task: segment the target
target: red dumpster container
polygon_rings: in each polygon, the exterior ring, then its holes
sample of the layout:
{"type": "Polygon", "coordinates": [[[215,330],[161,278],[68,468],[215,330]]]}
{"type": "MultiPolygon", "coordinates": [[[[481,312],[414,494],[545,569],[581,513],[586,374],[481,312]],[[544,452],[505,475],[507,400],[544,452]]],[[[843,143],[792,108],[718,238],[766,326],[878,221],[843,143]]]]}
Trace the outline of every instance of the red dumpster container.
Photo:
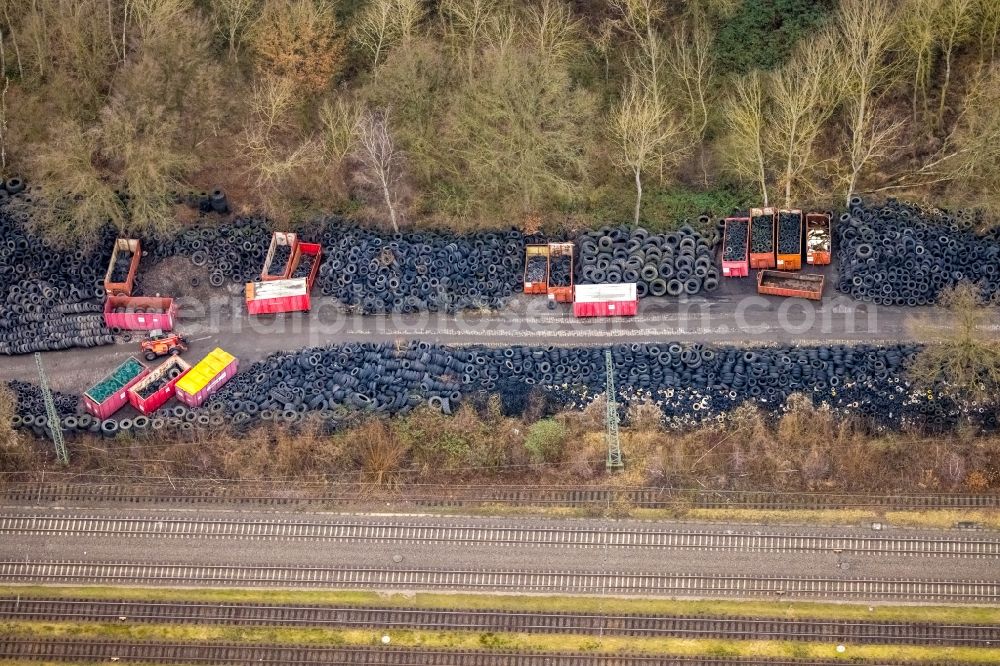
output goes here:
{"type": "Polygon", "coordinates": [[[806,214],[806,256],[807,264],[814,265],[827,265],[831,263],[831,216],[827,213],[813,213],[806,214]]]}
{"type": "Polygon", "coordinates": [[[292,267],[292,259],[298,240],[297,234],[290,232],[274,232],[264,264],[261,275],[261,281],[283,280],[290,278],[292,267]],[[287,247],[288,255],[282,265],[274,265],[276,258],[280,252],[285,252],[278,249],[287,247]]]}
{"type": "Polygon", "coordinates": [[[104,286],[108,295],[131,295],[134,285],[135,277],[141,256],[141,242],[137,239],[118,238],[115,242],[104,281],[104,286]],[[119,256],[124,253],[130,253],[131,258],[127,274],[123,280],[114,280],[114,270],[119,256]]]}
{"type": "Polygon", "coordinates": [[[104,308],[104,317],[106,325],[110,328],[119,328],[125,330],[158,330],[169,331],[173,329],[177,309],[172,298],[160,297],[147,297],[109,296],[106,300],[104,308]]]}
{"type": "Polygon", "coordinates": [[[638,305],[636,283],[617,284],[577,285],[575,289],[573,308],[575,317],[594,317],[633,316],[637,313],[638,305]]]}
{"type": "Polygon", "coordinates": [[[729,217],[724,222],[722,259],[723,277],[745,277],[749,275],[749,259],[748,255],[749,245],[750,217],[729,217]],[[742,253],[739,249],[742,244],[742,253]],[[742,237],[742,243],[738,240],[742,237]]]}
{"type": "Polygon", "coordinates": [[[297,242],[291,261],[291,268],[289,273],[291,278],[306,278],[308,290],[311,292],[322,261],[322,246],[316,243],[297,242]]]}
{"type": "Polygon", "coordinates": [[[176,383],[191,369],[190,365],[178,356],[171,356],[158,367],[128,389],[128,400],[135,409],[148,416],[159,408],[174,395],[176,383]],[[143,394],[148,388],[160,380],[164,380],[164,384],[144,398],[143,394]]]}
{"type": "Polygon", "coordinates": [[[102,420],[107,419],[125,405],[128,400],[127,393],[129,388],[140,381],[149,373],[149,369],[134,357],[130,357],[107,376],[84,393],[83,398],[85,409],[94,416],[102,420]]]}
{"type": "Polygon", "coordinates": [[[245,291],[245,299],[248,312],[254,315],[294,312],[298,311],[309,312],[311,305],[310,292],[306,278],[247,283],[245,291]]]}
{"type": "Polygon", "coordinates": [[[750,269],[767,269],[776,267],[776,228],[777,216],[774,208],[768,207],[766,208],[751,208],[750,214],[751,220],[751,229],[750,233],[751,245],[749,251],[750,269]],[[768,231],[764,242],[759,245],[754,243],[755,231],[759,227],[766,227],[768,231]]]}
{"type": "Polygon", "coordinates": [[[194,366],[182,377],[175,383],[175,395],[179,401],[191,407],[198,407],[238,372],[238,359],[220,348],[216,348],[194,366]]]}

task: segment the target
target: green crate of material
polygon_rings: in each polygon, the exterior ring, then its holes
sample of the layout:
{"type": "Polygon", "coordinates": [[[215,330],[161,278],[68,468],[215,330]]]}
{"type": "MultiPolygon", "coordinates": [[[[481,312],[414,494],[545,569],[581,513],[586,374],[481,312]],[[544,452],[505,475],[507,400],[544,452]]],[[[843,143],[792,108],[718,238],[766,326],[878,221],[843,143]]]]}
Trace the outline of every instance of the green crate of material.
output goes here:
{"type": "Polygon", "coordinates": [[[98,404],[102,403],[109,397],[124,387],[139,374],[143,371],[144,367],[135,358],[129,358],[87,392],[88,396],[98,404]]]}

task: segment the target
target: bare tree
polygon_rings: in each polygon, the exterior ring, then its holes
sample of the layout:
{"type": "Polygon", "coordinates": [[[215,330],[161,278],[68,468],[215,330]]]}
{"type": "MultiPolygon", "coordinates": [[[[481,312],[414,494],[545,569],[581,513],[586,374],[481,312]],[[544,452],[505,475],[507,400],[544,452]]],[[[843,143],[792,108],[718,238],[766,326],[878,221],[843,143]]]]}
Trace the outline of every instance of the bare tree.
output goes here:
{"type": "Polygon", "coordinates": [[[889,57],[895,42],[895,14],[886,0],[846,0],[841,4],[838,26],[841,46],[837,50],[844,96],[846,101],[849,171],[846,180],[846,197],[848,201],[854,192],[861,174],[874,161],[885,155],[903,124],[900,120],[893,121],[879,111],[896,75],[897,68],[889,57]]]}
{"type": "Polygon", "coordinates": [[[528,40],[542,56],[561,62],[566,60],[579,50],[579,37],[581,26],[579,19],[575,18],[568,4],[561,0],[542,0],[527,10],[525,31],[528,40]]]}
{"type": "Polygon", "coordinates": [[[766,165],[767,161],[764,150],[765,136],[768,130],[765,92],[761,76],[757,70],[753,70],[748,75],[736,79],[726,105],[725,117],[728,130],[728,165],[738,177],[757,181],[764,207],[769,205],[766,165]]]}
{"type": "Polygon", "coordinates": [[[979,45],[982,59],[987,62],[993,62],[996,57],[997,42],[1000,37],[1000,4],[994,0],[978,0],[975,22],[980,26],[979,35],[979,45]]]}
{"type": "Polygon", "coordinates": [[[784,206],[791,208],[795,184],[801,182],[812,163],[814,145],[826,121],[834,110],[836,100],[830,78],[834,55],[833,40],[828,33],[824,33],[800,47],[788,63],[770,77],[775,102],[769,107],[775,135],[773,149],[784,165],[781,183],[784,189],[784,206]]]}
{"type": "Polygon", "coordinates": [[[633,76],[647,87],[653,101],[658,106],[661,102],[661,92],[664,61],[664,49],[663,40],[658,28],[658,23],[662,20],[664,9],[657,0],[610,0],[609,7],[617,13],[619,28],[635,43],[636,53],[628,58],[628,64],[633,76]]]}
{"type": "Polygon", "coordinates": [[[633,79],[626,84],[621,101],[612,114],[610,131],[617,148],[616,161],[618,165],[630,171],[634,178],[636,193],[634,212],[634,221],[637,225],[640,219],[642,196],[642,174],[644,169],[664,157],[676,156],[682,149],[676,145],[682,133],[679,123],[674,122],[668,109],[655,101],[650,91],[640,82],[633,79]]]}
{"type": "Polygon", "coordinates": [[[666,61],[684,93],[685,111],[692,144],[700,146],[701,165],[704,182],[708,186],[704,141],[710,119],[709,106],[714,95],[715,61],[712,49],[712,33],[707,20],[698,7],[694,6],[675,28],[670,45],[666,51],[666,61]]]}
{"type": "Polygon", "coordinates": [[[1000,390],[1000,345],[986,329],[996,316],[992,309],[982,306],[983,296],[978,286],[968,283],[962,283],[943,292],[938,300],[949,310],[951,325],[944,341],[928,344],[914,360],[909,369],[910,376],[917,384],[928,388],[941,385],[966,397],[975,400],[988,401],[994,399],[1000,390]]]}
{"type": "Polygon", "coordinates": [[[940,93],[937,121],[939,128],[943,121],[952,74],[953,61],[955,49],[969,38],[973,29],[973,18],[974,0],[943,0],[940,6],[937,21],[943,31],[941,45],[945,66],[945,71],[940,93]]]}
{"type": "Polygon", "coordinates": [[[402,155],[396,146],[389,128],[389,113],[387,109],[367,110],[361,117],[358,127],[358,157],[366,168],[367,174],[380,191],[394,232],[398,233],[399,229],[398,199],[399,187],[402,177],[402,155]]]}
{"type": "Polygon", "coordinates": [[[914,121],[918,116],[918,102],[922,101],[924,114],[927,115],[927,105],[928,91],[937,41],[936,21],[940,0],[909,0],[903,4],[901,30],[902,39],[912,55],[913,74],[911,103],[914,121]]]}
{"type": "Polygon", "coordinates": [[[354,147],[358,132],[358,127],[364,111],[359,103],[354,100],[339,97],[331,101],[325,101],[319,112],[321,122],[324,128],[325,142],[328,154],[338,161],[342,160],[350,154],[354,147]]]}
{"type": "Polygon", "coordinates": [[[409,39],[424,16],[423,3],[419,0],[373,0],[363,9],[355,23],[352,34],[354,40],[371,57],[374,77],[378,75],[378,68],[388,50],[397,43],[409,39]]]}
{"type": "Polygon", "coordinates": [[[230,58],[235,61],[240,47],[246,34],[261,11],[262,0],[216,0],[211,4],[212,10],[212,16],[217,31],[223,35],[226,41],[230,58]]]}

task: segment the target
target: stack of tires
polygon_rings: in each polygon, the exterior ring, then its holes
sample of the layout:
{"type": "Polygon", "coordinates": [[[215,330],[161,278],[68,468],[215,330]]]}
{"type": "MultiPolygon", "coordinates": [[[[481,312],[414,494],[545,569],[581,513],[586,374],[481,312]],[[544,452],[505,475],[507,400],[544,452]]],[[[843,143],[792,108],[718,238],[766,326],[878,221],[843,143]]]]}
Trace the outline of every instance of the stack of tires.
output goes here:
{"type": "Polygon", "coordinates": [[[323,295],[335,297],[346,306],[362,314],[428,312],[454,312],[465,309],[501,309],[522,283],[525,237],[517,230],[462,235],[440,232],[417,232],[389,235],[332,220],[319,232],[324,254],[317,283],[323,295]]]}
{"type": "Polygon", "coordinates": [[[26,231],[27,206],[30,193],[19,180],[7,180],[2,198],[5,205],[0,207],[0,354],[17,354],[110,344],[114,342],[111,331],[104,326],[98,299],[104,296],[103,278],[109,255],[113,232],[107,230],[94,240],[94,251],[79,248],[71,251],[53,246],[26,231]]]}
{"type": "Polygon", "coordinates": [[[636,283],[638,296],[682,296],[714,291],[719,285],[719,270],[714,260],[713,248],[717,241],[717,235],[704,236],[695,231],[688,225],[684,225],[679,231],[663,235],[655,235],[642,228],[622,226],[616,228],[606,227],[585,233],[579,240],[579,264],[576,281],[581,284],[636,283]]]}
{"type": "Polygon", "coordinates": [[[973,230],[980,221],[973,214],[924,209],[912,204],[889,200],[882,206],[867,205],[859,198],[855,198],[837,226],[839,274],[838,289],[860,300],[877,304],[915,306],[935,303],[942,289],[964,281],[976,283],[981,289],[984,298],[990,298],[1000,291],[1000,231],[978,236],[973,230]]]}
{"type": "Polygon", "coordinates": [[[222,287],[227,280],[239,285],[259,278],[271,237],[271,231],[263,218],[238,218],[230,225],[213,224],[189,228],[178,234],[156,236],[148,246],[155,260],[176,256],[188,257],[196,267],[207,267],[210,284],[215,287],[222,287]]]}

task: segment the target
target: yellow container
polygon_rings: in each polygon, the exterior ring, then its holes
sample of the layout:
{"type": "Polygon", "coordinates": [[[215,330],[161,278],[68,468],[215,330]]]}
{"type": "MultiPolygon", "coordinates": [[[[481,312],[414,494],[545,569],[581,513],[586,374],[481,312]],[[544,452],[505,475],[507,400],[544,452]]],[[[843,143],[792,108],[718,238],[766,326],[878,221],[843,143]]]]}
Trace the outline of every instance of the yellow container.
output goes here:
{"type": "Polygon", "coordinates": [[[220,348],[216,348],[195,365],[188,373],[177,382],[176,388],[190,395],[195,395],[201,391],[222,371],[233,362],[235,357],[220,348]]]}

